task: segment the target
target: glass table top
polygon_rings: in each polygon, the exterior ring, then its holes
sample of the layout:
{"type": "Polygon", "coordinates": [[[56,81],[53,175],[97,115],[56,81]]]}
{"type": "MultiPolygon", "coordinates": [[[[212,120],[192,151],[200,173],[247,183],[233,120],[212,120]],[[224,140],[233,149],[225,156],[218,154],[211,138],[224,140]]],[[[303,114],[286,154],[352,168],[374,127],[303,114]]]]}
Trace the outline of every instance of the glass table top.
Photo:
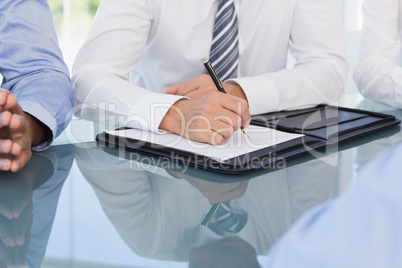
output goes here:
{"type": "MultiPolygon", "coordinates": [[[[73,120],[74,131],[68,130],[46,151],[34,154],[27,166],[16,174],[0,171],[0,264],[33,267],[266,267],[269,250],[278,238],[291,227],[294,222],[310,208],[339,196],[356,178],[356,173],[372,158],[402,140],[402,134],[399,127],[392,127],[339,145],[337,149],[320,154],[308,155],[287,161],[284,166],[273,170],[266,169],[240,176],[216,174],[212,172],[187,168],[181,169],[158,165],[150,158],[124,153],[116,149],[98,147],[93,140],[100,127],[82,120],[73,120]],[[200,225],[215,202],[221,205],[206,227],[200,225]]],[[[339,105],[392,114],[402,120],[402,111],[362,99],[357,95],[344,97],[339,105]]]]}

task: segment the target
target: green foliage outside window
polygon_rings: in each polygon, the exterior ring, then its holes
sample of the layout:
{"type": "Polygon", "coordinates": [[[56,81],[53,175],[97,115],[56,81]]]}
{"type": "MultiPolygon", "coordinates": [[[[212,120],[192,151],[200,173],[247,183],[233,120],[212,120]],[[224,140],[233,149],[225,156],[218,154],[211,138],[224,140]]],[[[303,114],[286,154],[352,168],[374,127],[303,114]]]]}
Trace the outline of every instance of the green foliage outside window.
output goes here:
{"type": "MultiPolygon", "coordinates": [[[[70,21],[71,37],[81,37],[86,36],[94,16],[99,5],[101,0],[71,0],[71,8],[70,12],[71,16],[70,21]]],[[[49,0],[49,4],[51,8],[53,14],[54,20],[58,34],[62,36],[64,35],[63,31],[64,15],[64,5],[63,0],[49,0]]]]}

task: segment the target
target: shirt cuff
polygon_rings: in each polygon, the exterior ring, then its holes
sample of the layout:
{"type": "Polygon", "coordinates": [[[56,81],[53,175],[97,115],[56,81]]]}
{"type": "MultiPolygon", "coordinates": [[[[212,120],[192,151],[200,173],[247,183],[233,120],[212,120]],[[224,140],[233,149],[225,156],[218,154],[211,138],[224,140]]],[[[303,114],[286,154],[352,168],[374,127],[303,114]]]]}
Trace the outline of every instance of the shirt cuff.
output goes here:
{"type": "Polygon", "coordinates": [[[175,95],[163,94],[149,92],[144,95],[136,102],[135,106],[131,109],[130,114],[131,119],[128,120],[126,125],[127,127],[138,128],[144,130],[150,130],[150,131],[162,134],[166,133],[166,131],[158,129],[160,124],[170,107],[177,101],[181,99],[188,99],[187,97],[175,95]]]}
{"type": "Polygon", "coordinates": [[[276,87],[273,81],[268,78],[264,77],[245,77],[243,78],[238,78],[227,81],[229,83],[234,82],[238,84],[243,90],[247,98],[249,104],[249,108],[251,115],[261,114],[276,111],[278,111],[279,107],[279,97],[276,91],[276,87]]]}
{"type": "Polygon", "coordinates": [[[41,143],[31,148],[33,151],[42,151],[50,147],[50,146],[52,142],[55,137],[57,129],[57,123],[55,118],[45,109],[39,104],[35,102],[27,100],[20,100],[22,101],[18,101],[19,105],[20,105],[24,112],[28,113],[33,116],[40,121],[50,129],[52,133],[52,138],[41,143]]]}

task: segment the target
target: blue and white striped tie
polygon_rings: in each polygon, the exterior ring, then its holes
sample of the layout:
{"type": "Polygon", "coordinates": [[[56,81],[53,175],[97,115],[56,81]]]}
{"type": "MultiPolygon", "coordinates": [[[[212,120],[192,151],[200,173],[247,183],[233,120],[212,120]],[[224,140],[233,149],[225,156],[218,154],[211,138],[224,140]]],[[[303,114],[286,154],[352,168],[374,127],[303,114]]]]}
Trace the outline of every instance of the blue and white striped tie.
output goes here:
{"type": "Polygon", "coordinates": [[[238,27],[238,23],[234,5],[234,0],[220,0],[214,28],[213,33],[213,39],[210,54],[210,61],[218,76],[223,81],[232,78],[236,78],[237,76],[239,60],[239,46],[238,27]]]}

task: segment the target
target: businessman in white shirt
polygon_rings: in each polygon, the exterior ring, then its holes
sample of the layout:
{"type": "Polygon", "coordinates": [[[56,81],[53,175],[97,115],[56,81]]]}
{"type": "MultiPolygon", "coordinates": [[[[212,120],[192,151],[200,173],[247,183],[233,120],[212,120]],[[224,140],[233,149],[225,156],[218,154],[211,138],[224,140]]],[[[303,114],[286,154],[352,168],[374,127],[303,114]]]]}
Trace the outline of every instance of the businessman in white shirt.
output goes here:
{"type": "Polygon", "coordinates": [[[361,93],[366,97],[398,108],[402,108],[402,78],[401,37],[402,29],[401,24],[402,4],[402,0],[365,0],[363,4],[364,24],[361,40],[359,61],[356,67],[354,78],[357,85],[361,93]]]}
{"type": "MultiPolygon", "coordinates": [[[[75,103],[81,105],[77,113],[81,117],[110,124],[114,120],[126,126],[160,132],[167,130],[197,141],[220,144],[241,126],[247,127],[250,115],[288,109],[301,108],[334,102],[342,95],[348,66],[343,57],[344,44],[338,0],[325,0],[321,1],[279,0],[270,1],[262,0],[220,0],[174,0],[170,1],[150,0],[102,0],[88,36],[76,59],[73,72],[73,80],[76,98],[75,103]],[[215,43],[224,33],[216,33],[219,16],[225,16],[229,5],[233,7],[233,14],[227,15],[232,26],[237,23],[232,34],[238,37],[220,52],[220,58],[236,52],[228,61],[231,68],[221,77],[228,95],[218,92],[212,81],[206,74],[203,62],[214,57],[214,46],[225,47],[215,43]],[[285,69],[289,50],[297,62],[293,69],[285,69]]],[[[217,70],[220,59],[211,62],[217,70]]]]}

